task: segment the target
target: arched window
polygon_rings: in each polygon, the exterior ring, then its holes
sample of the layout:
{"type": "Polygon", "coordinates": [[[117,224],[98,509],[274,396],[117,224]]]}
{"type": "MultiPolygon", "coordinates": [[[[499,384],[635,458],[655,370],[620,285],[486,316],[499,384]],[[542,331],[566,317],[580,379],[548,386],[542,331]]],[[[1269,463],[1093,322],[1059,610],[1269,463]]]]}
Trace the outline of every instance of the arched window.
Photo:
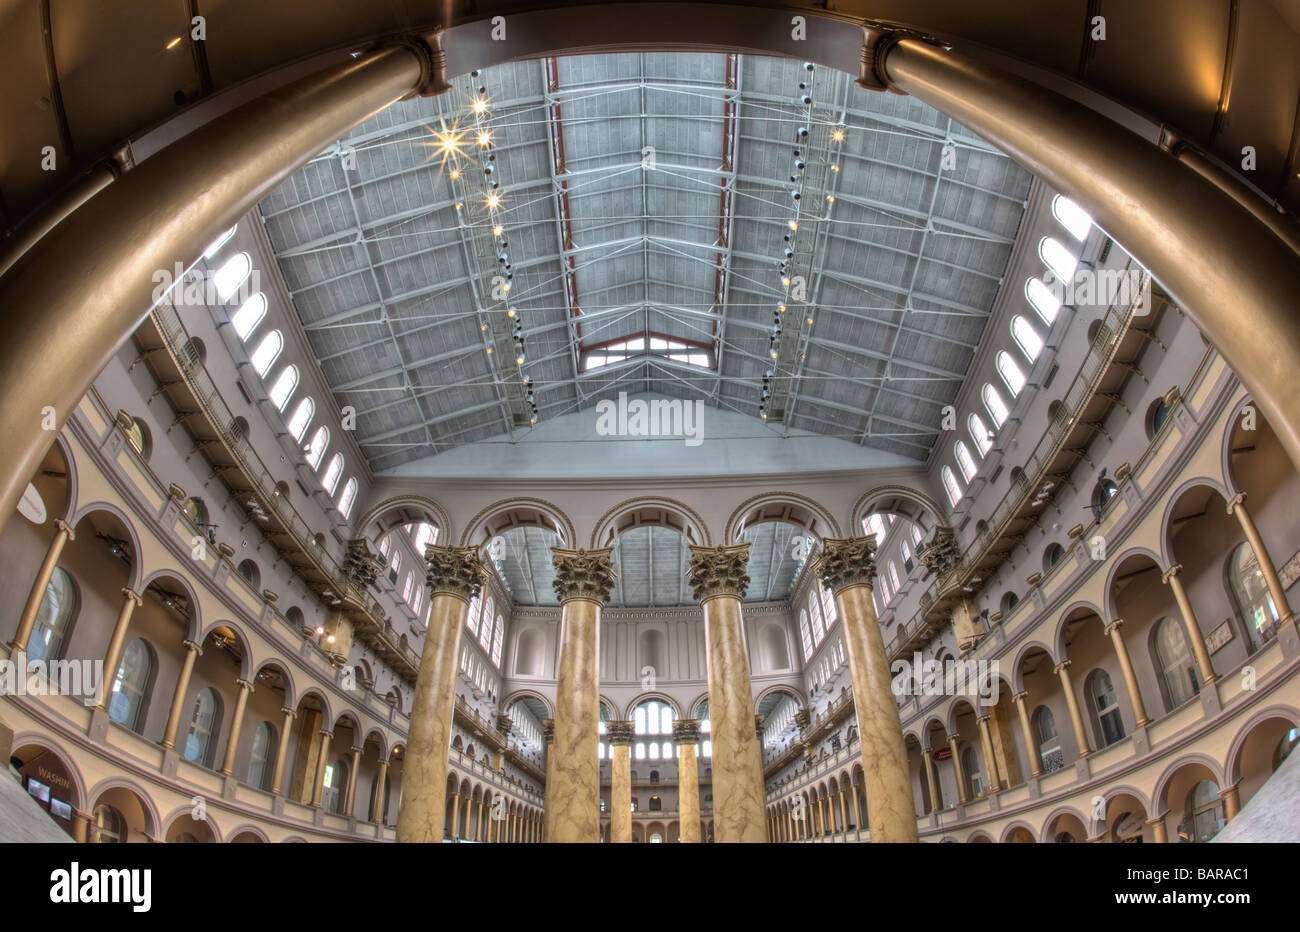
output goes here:
{"type": "Polygon", "coordinates": [[[126,432],[126,438],[142,459],[148,462],[152,452],[152,444],[151,435],[147,426],[138,418],[132,418],[131,425],[126,432]]]}
{"type": "Polygon", "coordinates": [[[1111,678],[1105,670],[1097,669],[1088,677],[1088,693],[1091,701],[1096,733],[1101,747],[1112,745],[1126,736],[1118,703],[1111,678]]]}
{"type": "Polygon", "coordinates": [[[302,399],[297,406],[288,425],[288,430],[297,442],[301,442],[314,415],[315,404],[313,398],[309,396],[302,399]]]}
{"type": "Polygon", "coordinates": [[[321,425],[314,433],[306,454],[306,460],[313,470],[318,469],[330,440],[330,434],[327,426],[321,425]]]}
{"type": "Polygon", "coordinates": [[[1013,397],[1018,396],[1026,383],[1026,379],[1022,370],[1009,353],[1002,351],[996,356],[996,367],[1013,397]]]}
{"type": "Polygon", "coordinates": [[[223,303],[230,299],[249,276],[252,268],[250,256],[245,252],[240,252],[225,261],[212,276],[212,281],[219,299],[223,303]]]}
{"type": "Polygon", "coordinates": [[[70,575],[61,567],[56,566],[41,601],[27,647],[27,660],[48,662],[60,659],[77,610],[78,598],[76,588],[70,575]]]}
{"type": "Polygon", "coordinates": [[[482,649],[486,651],[490,646],[492,639],[494,619],[493,618],[495,609],[494,602],[490,597],[486,601],[479,636],[479,644],[482,649]]]}
{"type": "Polygon", "coordinates": [[[810,592],[808,598],[808,605],[809,619],[812,625],[813,643],[815,647],[821,643],[825,636],[824,620],[814,592],[810,592]]]}
{"type": "Polygon", "coordinates": [[[283,369],[270,390],[270,399],[278,411],[283,412],[299,381],[299,371],[297,367],[291,364],[283,369]]]}
{"type": "Polygon", "coordinates": [[[994,424],[999,428],[1004,424],[1009,414],[1009,410],[999,392],[991,384],[986,383],[982,390],[982,399],[993,420],[994,424]]]}
{"type": "Polygon", "coordinates": [[[258,789],[268,790],[273,771],[270,765],[277,748],[276,729],[268,722],[264,722],[259,725],[254,734],[246,783],[258,789]]]}
{"type": "Polygon", "coordinates": [[[237,566],[237,571],[252,588],[257,588],[260,584],[260,571],[255,562],[250,559],[247,559],[240,562],[237,566]]]}
{"type": "Polygon", "coordinates": [[[126,839],[126,825],[124,817],[113,807],[106,804],[100,804],[93,809],[93,825],[88,839],[89,843],[124,843],[126,839]]]}
{"type": "Polygon", "coordinates": [[[812,657],[814,647],[811,636],[811,631],[808,619],[808,613],[806,609],[800,609],[799,624],[802,645],[805,661],[812,657]]]}
{"type": "Polygon", "coordinates": [[[888,573],[892,588],[896,593],[900,588],[900,582],[895,562],[891,560],[888,565],[888,573]]]}
{"type": "Polygon", "coordinates": [[[142,729],[147,696],[154,669],[153,651],[146,641],[137,637],[127,645],[122,654],[122,659],[114,679],[108,704],[109,716],[115,721],[138,733],[142,729]]]}
{"type": "Polygon", "coordinates": [[[205,767],[211,767],[211,760],[215,747],[215,740],[220,723],[221,700],[213,688],[208,687],[199,691],[194,704],[184,749],[184,758],[205,767]]]}
{"type": "Polygon", "coordinates": [[[1065,553],[1064,547],[1058,543],[1052,543],[1046,550],[1044,554],[1043,567],[1044,572],[1050,571],[1061,560],[1065,553]]]}
{"type": "MultiPolygon", "coordinates": [[[[330,460],[322,477],[321,481],[326,493],[332,495],[336,489],[344,467],[344,459],[341,453],[335,453],[330,460]]],[[[340,511],[344,510],[340,503],[340,511]]]]}
{"type": "Polygon", "coordinates": [[[943,483],[951,506],[955,508],[962,497],[962,491],[950,467],[944,466],[941,474],[943,483]]]}
{"type": "Polygon", "coordinates": [[[903,541],[901,547],[901,556],[904,568],[904,575],[909,575],[914,565],[913,556],[911,548],[907,541],[903,541]]]}
{"type": "Polygon", "coordinates": [[[390,536],[386,536],[379,542],[379,553],[386,559],[391,551],[392,542],[390,536]]]}
{"type": "Polygon", "coordinates": [[[1045,324],[1051,326],[1059,312],[1061,305],[1061,301],[1048,285],[1036,278],[1030,278],[1026,284],[1026,296],[1029,303],[1045,324]]]}
{"type": "Polygon", "coordinates": [[[876,536],[876,544],[878,548],[883,542],[887,533],[887,526],[881,514],[877,513],[872,513],[865,520],[866,528],[869,534],[876,536]]]}
{"type": "Polygon", "coordinates": [[[1172,711],[1200,693],[1196,666],[1192,660],[1182,625],[1170,618],[1166,618],[1158,623],[1152,634],[1152,649],[1167,710],[1172,711]]]}
{"type": "Polygon", "coordinates": [[[226,230],[206,248],[203,254],[203,258],[208,259],[213,258],[223,245],[235,234],[238,224],[226,230]]]}
{"type": "Polygon", "coordinates": [[[1044,341],[1035,328],[1022,316],[1017,315],[1012,319],[1011,328],[1013,337],[1027,359],[1032,363],[1038,358],[1044,346],[1044,341]]]}
{"type": "Polygon", "coordinates": [[[1180,840],[1202,843],[1210,841],[1223,827],[1226,822],[1225,809],[1217,784],[1212,781],[1199,781],[1189,793],[1187,807],[1188,817],[1179,830],[1180,840]]]}
{"type": "Polygon", "coordinates": [[[1231,553],[1230,576],[1231,585],[1240,616],[1246,628],[1253,652],[1275,637],[1279,617],[1253,550],[1247,542],[1243,542],[1231,553]]]}
{"type": "Polygon", "coordinates": [[[410,598],[413,586],[413,578],[409,571],[406,576],[403,588],[403,601],[410,602],[410,598]]]}
{"type": "Polygon", "coordinates": [[[347,519],[354,504],[357,492],[357,483],[355,478],[349,478],[339,499],[338,508],[344,519],[347,519]]]}
{"type": "Polygon", "coordinates": [[[482,606],[480,595],[476,595],[471,601],[469,608],[466,625],[471,635],[477,635],[479,620],[480,610],[482,606]]]}
{"type": "Polygon", "coordinates": [[[250,358],[250,362],[259,376],[265,377],[274,362],[278,357],[283,347],[283,337],[279,330],[271,330],[260,342],[250,358]]]}
{"type": "Polygon", "coordinates": [[[1033,715],[1034,732],[1038,745],[1038,751],[1045,774],[1064,768],[1064,759],[1053,714],[1047,706],[1040,706],[1033,715]]]}
{"type": "Polygon", "coordinates": [[[390,577],[391,581],[396,583],[397,575],[402,564],[402,554],[395,550],[391,555],[389,563],[390,577]]]}
{"type": "Polygon", "coordinates": [[[968,419],[968,427],[971,437],[982,457],[987,455],[993,444],[993,437],[981,418],[976,414],[972,413],[968,419]]]}
{"type": "Polygon", "coordinates": [[[414,590],[411,602],[412,611],[418,615],[420,607],[422,603],[422,597],[423,589],[417,586],[414,590]]]}
{"type": "Polygon", "coordinates": [[[1095,519],[1099,522],[1107,505],[1115,495],[1118,489],[1117,483],[1106,477],[1096,483],[1092,492],[1091,506],[1095,519]]]}
{"type": "Polygon", "coordinates": [[[964,479],[968,483],[973,479],[977,471],[977,467],[973,458],[968,448],[964,442],[958,441],[955,445],[955,455],[964,479]]]}
{"type": "Polygon", "coordinates": [[[258,292],[245,301],[231,317],[230,321],[241,341],[246,341],[265,316],[267,309],[267,302],[265,297],[262,293],[258,292]]]}
{"type": "Polygon", "coordinates": [[[921,529],[917,524],[913,523],[911,526],[911,532],[914,543],[920,545],[923,537],[921,529]]]}
{"type": "Polygon", "coordinates": [[[1146,420],[1148,440],[1154,439],[1167,420],[1170,412],[1170,407],[1163,397],[1154,402],[1148,409],[1146,420]]]}
{"type": "Polygon", "coordinates": [[[492,663],[499,668],[503,642],[504,621],[502,617],[498,616],[496,622],[492,645],[491,656],[492,663]]]}
{"type": "Polygon", "coordinates": [[[1053,237],[1046,237],[1040,242],[1039,255],[1060,282],[1065,283],[1071,283],[1078,266],[1078,260],[1060,241],[1053,237]]]}
{"type": "Polygon", "coordinates": [[[1072,200],[1058,194],[1053,198],[1052,209],[1053,214],[1075,240],[1082,242],[1088,235],[1092,227],[1092,217],[1072,200]]]}

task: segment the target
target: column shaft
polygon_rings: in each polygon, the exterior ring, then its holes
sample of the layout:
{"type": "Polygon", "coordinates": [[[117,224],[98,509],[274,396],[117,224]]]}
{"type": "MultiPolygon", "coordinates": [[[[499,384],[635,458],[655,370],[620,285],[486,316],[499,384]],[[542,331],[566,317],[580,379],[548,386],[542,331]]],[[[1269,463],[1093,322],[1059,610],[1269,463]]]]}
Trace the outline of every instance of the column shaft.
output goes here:
{"type": "Polygon", "coordinates": [[[552,810],[551,841],[558,843],[573,842],[596,843],[599,838],[599,791],[598,742],[599,699],[598,638],[600,603],[589,599],[575,598],[564,602],[561,608],[561,630],[553,754],[553,784],[548,787],[548,808],[552,810]]]}
{"type": "Polygon", "coordinates": [[[187,653],[182,666],[174,694],[163,738],[161,743],[164,748],[174,749],[183,709],[184,701],[195,662],[201,650],[199,645],[190,641],[185,641],[187,653]]]}
{"type": "Polygon", "coordinates": [[[632,843],[630,765],[630,746],[633,730],[631,722],[606,723],[610,731],[611,743],[612,765],[611,769],[610,834],[610,843],[632,843]]]}
{"type": "MultiPolygon", "coordinates": [[[[65,544],[74,537],[73,529],[60,519],[55,521],[56,530],[30,590],[14,637],[11,643],[14,651],[25,651],[41,603],[65,544]]],[[[6,505],[4,514],[0,521],[0,529],[2,529],[11,509],[6,505]]],[[[17,481],[14,477],[7,475],[3,481],[17,481]]],[[[22,473],[24,483],[28,473],[22,473]]]]}
{"type": "Polygon", "coordinates": [[[966,776],[960,757],[958,743],[958,737],[954,735],[949,735],[948,740],[957,787],[959,802],[964,805],[970,801],[968,796],[966,776]]]}
{"type": "Polygon", "coordinates": [[[1215,682],[1217,678],[1213,668],[1209,652],[1199,623],[1181,580],[1182,565],[1175,565],[1164,573],[1163,579],[1170,586],[1180,610],[1185,627],[1202,679],[1202,685],[1208,685],[1215,682]]]}
{"type": "Polygon", "coordinates": [[[937,812],[943,809],[943,801],[933,757],[933,749],[926,747],[923,751],[923,760],[925,768],[928,788],[931,799],[931,812],[937,812]]]}
{"type": "Polygon", "coordinates": [[[1246,493],[1238,493],[1228,505],[1229,513],[1235,514],[1259,565],[1271,597],[1279,615],[1279,626],[1295,619],[1272,559],[1265,546],[1251,514],[1245,505],[1246,493]]]}
{"type": "MultiPolygon", "coordinates": [[[[986,795],[990,795],[1000,789],[1002,785],[993,749],[988,714],[977,719],[981,740],[981,745],[985,761],[985,767],[988,775],[986,795]]],[[[1032,754],[1032,749],[1027,748],[1027,753],[1032,754]]]]}
{"type": "Polygon", "coordinates": [[[321,730],[322,738],[315,776],[315,780],[310,797],[310,804],[314,807],[321,807],[323,803],[324,782],[333,734],[329,731],[321,730]]]}
{"type": "Polygon", "coordinates": [[[293,721],[296,716],[294,709],[282,708],[283,718],[274,766],[271,789],[273,796],[281,796],[285,765],[293,721]]]}
{"type": "Polygon", "coordinates": [[[397,841],[433,843],[442,841],[445,818],[448,765],[458,668],[458,650],[471,599],[481,590],[483,567],[475,549],[431,546],[426,548],[427,582],[431,598],[429,615],[410,719],[397,826],[397,841]]]}
{"type": "Polygon", "coordinates": [[[1083,758],[1092,752],[1077,697],[1073,690],[1069,671],[1070,661],[1066,660],[1058,664],[1055,671],[1058,675],[1066,700],[1078,748],[1079,757],[1083,758]]]}
{"type": "MultiPolygon", "coordinates": [[[[1026,703],[1027,692],[1021,692],[1014,696],[1022,731],[1022,735],[1026,746],[1026,751],[1030,764],[1031,773],[1034,778],[1041,777],[1043,773],[1040,753],[1032,729],[1026,703]]],[[[1008,775],[1008,785],[1010,785],[1010,775],[1008,775]]]]}
{"type": "Polygon", "coordinates": [[[350,770],[345,798],[343,814],[349,818],[354,817],[356,791],[359,775],[360,760],[362,748],[353,746],[350,764],[350,770]]]}
{"type": "Polygon", "coordinates": [[[1140,728],[1146,725],[1149,721],[1141,695],[1137,678],[1121,631],[1122,621],[1117,619],[1111,622],[1107,629],[1118,660],[1134,712],[1136,726],[1140,728]]]}
{"type": "Polygon", "coordinates": [[[891,676],[869,584],[855,584],[839,589],[835,593],[850,670],[863,766],[864,788],[873,842],[916,842],[918,837],[912,789],[896,699],[891,687],[891,676]]]}
{"type": "Polygon", "coordinates": [[[242,679],[237,682],[238,692],[221,772],[228,776],[232,776],[248,697],[252,690],[252,683],[242,679]]]}
{"type": "Polygon", "coordinates": [[[677,745],[680,749],[680,758],[678,764],[680,843],[701,843],[699,799],[698,768],[695,743],[685,743],[679,741],[677,745]]]}
{"type": "Polygon", "coordinates": [[[103,666],[103,678],[101,682],[101,697],[98,704],[101,709],[107,711],[113,684],[115,680],[125,638],[134,609],[141,603],[141,596],[127,587],[121,591],[125,597],[115,624],[105,656],[103,666]]]}

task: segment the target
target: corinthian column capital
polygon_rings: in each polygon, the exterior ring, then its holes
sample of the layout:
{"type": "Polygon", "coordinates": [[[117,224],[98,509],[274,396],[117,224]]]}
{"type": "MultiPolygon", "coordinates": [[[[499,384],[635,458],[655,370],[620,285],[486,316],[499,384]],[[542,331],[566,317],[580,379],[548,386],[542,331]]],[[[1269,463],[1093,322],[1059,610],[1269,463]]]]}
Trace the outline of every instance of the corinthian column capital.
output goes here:
{"type": "Polygon", "coordinates": [[[675,744],[697,744],[700,736],[700,721],[696,719],[673,719],[673,733],[675,744]]]}
{"type": "Polygon", "coordinates": [[[873,586],[876,572],[874,537],[859,537],[842,539],[830,538],[823,541],[821,553],[812,570],[836,596],[843,590],[856,585],[873,586]]]}
{"type": "Polygon", "coordinates": [[[561,604],[571,600],[582,599],[603,603],[608,600],[616,580],[611,561],[612,547],[595,550],[552,548],[553,564],[556,570],[556,578],[552,583],[561,604]]]}
{"type": "Polygon", "coordinates": [[[751,581],[746,571],[749,554],[749,542],[733,545],[714,547],[690,546],[691,558],[687,573],[687,580],[694,592],[695,600],[702,602],[715,596],[730,595],[742,600],[751,581]]]}
{"type": "Polygon", "coordinates": [[[446,593],[460,598],[469,603],[480,591],[484,581],[484,569],[476,548],[427,545],[425,553],[427,570],[426,581],[431,595],[446,593]]]}
{"type": "Polygon", "coordinates": [[[607,736],[611,745],[630,745],[634,742],[635,734],[634,723],[631,721],[619,720],[606,721],[607,736]]]}

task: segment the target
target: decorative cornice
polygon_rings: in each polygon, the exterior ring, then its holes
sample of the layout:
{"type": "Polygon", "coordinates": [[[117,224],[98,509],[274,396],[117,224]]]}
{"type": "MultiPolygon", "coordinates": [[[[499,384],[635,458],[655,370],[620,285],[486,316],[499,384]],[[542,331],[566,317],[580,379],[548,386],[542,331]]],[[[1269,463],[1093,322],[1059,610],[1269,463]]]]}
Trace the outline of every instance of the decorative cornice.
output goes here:
{"type": "Polygon", "coordinates": [[[427,569],[426,582],[431,595],[446,593],[470,601],[481,591],[484,582],[485,571],[476,549],[471,547],[462,548],[430,544],[426,547],[425,554],[427,569]]]}
{"type": "Polygon", "coordinates": [[[606,722],[607,738],[612,745],[626,746],[633,744],[635,737],[635,729],[633,721],[615,720],[606,722]]]}
{"type": "Polygon", "coordinates": [[[691,558],[687,573],[688,584],[692,587],[695,599],[702,602],[714,597],[724,595],[743,599],[751,580],[746,572],[749,555],[750,544],[745,543],[716,547],[690,546],[691,558]]]}
{"type": "Polygon", "coordinates": [[[552,581],[554,589],[561,603],[579,599],[596,601],[602,604],[608,600],[616,581],[611,561],[612,548],[586,550],[576,549],[552,548],[553,564],[556,570],[556,579],[552,581]]]}
{"type": "Polygon", "coordinates": [[[821,553],[814,565],[814,571],[821,580],[836,596],[843,590],[856,585],[873,586],[876,570],[874,537],[869,537],[828,539],[824,541],[821,553]]]}
{"type": "Polygon", "coordinates": [[[696,719],[673,719],[673,736],[676,744],[697,744],[700,736],[700,721],[696,719]]]}

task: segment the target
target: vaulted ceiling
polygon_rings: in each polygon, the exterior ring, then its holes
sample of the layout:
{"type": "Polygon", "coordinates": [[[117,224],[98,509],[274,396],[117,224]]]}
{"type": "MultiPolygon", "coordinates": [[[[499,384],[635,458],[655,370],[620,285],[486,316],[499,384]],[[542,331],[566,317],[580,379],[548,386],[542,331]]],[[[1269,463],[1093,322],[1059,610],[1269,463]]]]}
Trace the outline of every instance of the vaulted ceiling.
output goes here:
{"type": "Polygon", "coordinates": [[[628,392],[689,399],[751,416],[770,433],[804,429],[924,461],[971,362],[1014,244],[1032,178],[1007,158],[916,99],[858,89],[848,75],[790,60],[723,54],[647,53],[580,56],[505,64],[456,81],[450,94],[391,106],[314,160],[263,201],[259,207],[295,308],[337,401],[357,409],[357,438],[376,473],[488,437],[525,438],[532,425],[628,392]]]}

